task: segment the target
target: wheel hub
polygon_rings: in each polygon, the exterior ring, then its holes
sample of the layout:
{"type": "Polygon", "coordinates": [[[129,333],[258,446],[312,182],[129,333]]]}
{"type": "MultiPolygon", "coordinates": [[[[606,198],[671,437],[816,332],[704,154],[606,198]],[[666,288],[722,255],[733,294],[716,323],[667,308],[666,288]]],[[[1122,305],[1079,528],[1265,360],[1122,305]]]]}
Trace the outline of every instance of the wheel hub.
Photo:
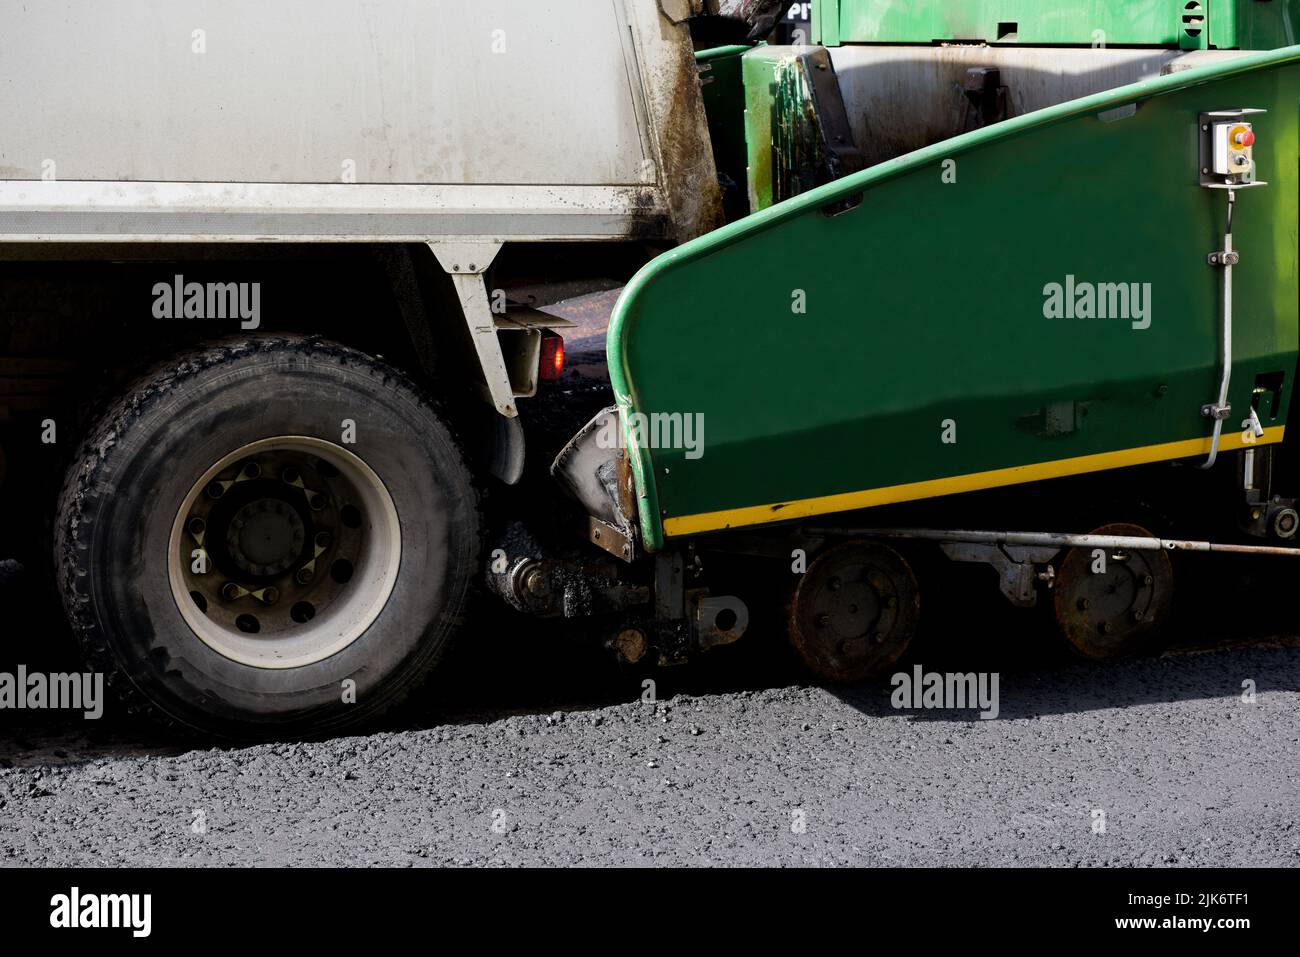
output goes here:
{"type": "Polygon", "coordinates": [[[867,542],[848,542],[823,552],[812,563],[796,588],[789,611],[790,638],[812,672],[830,681],[858,681],[880,672],[900,657],[913,636],[919,617],[919,591],[911,569],[903,558],[885,545],[867,542]]]}
{"type": "Polygon", "coordinates": [[[291,504],[276,498],[261,498],[239,510],[229,524],[225,541],[231,558],[240,569],[252,575],[262,577],[274,577],[286,572],[301,555],[305,539],[304,523],[291,504]]]}
{"type": "MultiPolygon", "coordinates": [[[[1068,550],[1055,577],[1055,613],[1060,630],[1073,649],[1082,656],[1095,659],[1116,658],[1138,653],[1155,637],[1166,616],[1172,601],[1172,563],[1165,552],[1112,549],[1072,548],[1068,550]]],[[[1151,538],[1152,533],[1136,525],[1116,524],[1097,529],[1091,534],[1098,535],[1151,538]]]]}
{"type": "Polygon", "coordinates": [[[223,458],[197,479],[177,514],[170,546],[169,575],[177,604],[189,625],[206,644],[232,660],[261,667],[279,668],[303,666],[335,653],[360,636],[386,604],[396,578],[400,555],[400,531],[393,502],[376,474],[357,455],[327,442],[303,436],[259,441],[223,458]]]}

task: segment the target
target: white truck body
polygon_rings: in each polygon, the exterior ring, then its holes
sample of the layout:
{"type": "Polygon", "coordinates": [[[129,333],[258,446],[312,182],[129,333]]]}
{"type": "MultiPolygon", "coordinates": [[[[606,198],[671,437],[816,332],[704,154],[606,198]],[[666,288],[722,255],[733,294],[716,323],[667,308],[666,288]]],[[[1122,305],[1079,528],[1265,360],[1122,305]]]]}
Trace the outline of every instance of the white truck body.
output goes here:
{"type": "Polygon", "coordinates": [[[652,0],[167,0],[0,0],[0,241],[402,241],[491,242],[692,237],[717,225],[718,192],[689,34],[652,0]]]}

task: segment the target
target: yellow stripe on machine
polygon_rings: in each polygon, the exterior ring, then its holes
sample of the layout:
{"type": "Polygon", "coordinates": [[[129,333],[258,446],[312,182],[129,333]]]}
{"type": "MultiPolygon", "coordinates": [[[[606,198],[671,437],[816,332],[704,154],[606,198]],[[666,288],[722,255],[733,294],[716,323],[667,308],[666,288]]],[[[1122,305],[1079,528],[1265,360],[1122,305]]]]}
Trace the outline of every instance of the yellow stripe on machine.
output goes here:
{"type": "MultiPolygon", "coordinates": [[[[712,531],[770,523],[998,487],[1209,454],[1211,437],[1192,439],[912,483],[766,505],[760,505],[664,519],[664,532],[667,537],[679,537],[712,531]]],[[[1221,436],[1219,447],[1223,452],[1247,446],[1242,434],[1234,431],[1221,436]]],[[[1274,444],[1282,441],[1285,425],[1267,428],[1254,445],[1274,444]]]]}

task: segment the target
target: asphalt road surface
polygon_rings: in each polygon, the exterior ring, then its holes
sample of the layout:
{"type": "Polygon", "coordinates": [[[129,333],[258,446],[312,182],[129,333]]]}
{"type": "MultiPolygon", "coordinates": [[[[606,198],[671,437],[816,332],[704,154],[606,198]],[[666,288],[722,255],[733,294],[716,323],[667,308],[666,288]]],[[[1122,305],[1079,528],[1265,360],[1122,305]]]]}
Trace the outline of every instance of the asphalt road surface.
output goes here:
{"type": "Polygon", "coordinates": [[[364,736],[223,750],[177,741],[109,709],[98,722],[61,714],[0,712],[0,863],[8,865],[1086,865],[1300,865],[1300,641],[1251,639],[1186,646],[1157,658],[1110,664],[1070,663],[1049,652],[1038,626],[993,646],[931,639],[905,661],[932,670],[997,669],[999,716],[982,721],[975,711],[895,709],[887,681],[835,692],[809,686],[782,645],[759,632],[750,648],[732,647],[685,669],[629,674],[560,634],[509,628],[468,636],[451,668],[450,688],[421,715],[364,736]],[[654,680],[655,702],[647,701],[645,680],[654,680]],[[1243,700],[1246,681],[1254,682],[1254,701],[1243,700]]]}

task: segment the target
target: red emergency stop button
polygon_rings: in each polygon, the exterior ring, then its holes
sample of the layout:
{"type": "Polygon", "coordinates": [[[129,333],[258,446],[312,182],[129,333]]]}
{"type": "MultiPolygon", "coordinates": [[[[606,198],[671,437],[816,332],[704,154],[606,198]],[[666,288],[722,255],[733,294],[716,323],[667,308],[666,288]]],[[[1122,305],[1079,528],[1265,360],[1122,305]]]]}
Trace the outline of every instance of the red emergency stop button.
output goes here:
{"type": "Polygon", "coordinates": [[[1247,129],[1236,133],[1234,137],[1234,141],[1239,147],[1244,148],[1252,147],[1255,142],[1256,138],[1252,130],[1247,129]]]}

